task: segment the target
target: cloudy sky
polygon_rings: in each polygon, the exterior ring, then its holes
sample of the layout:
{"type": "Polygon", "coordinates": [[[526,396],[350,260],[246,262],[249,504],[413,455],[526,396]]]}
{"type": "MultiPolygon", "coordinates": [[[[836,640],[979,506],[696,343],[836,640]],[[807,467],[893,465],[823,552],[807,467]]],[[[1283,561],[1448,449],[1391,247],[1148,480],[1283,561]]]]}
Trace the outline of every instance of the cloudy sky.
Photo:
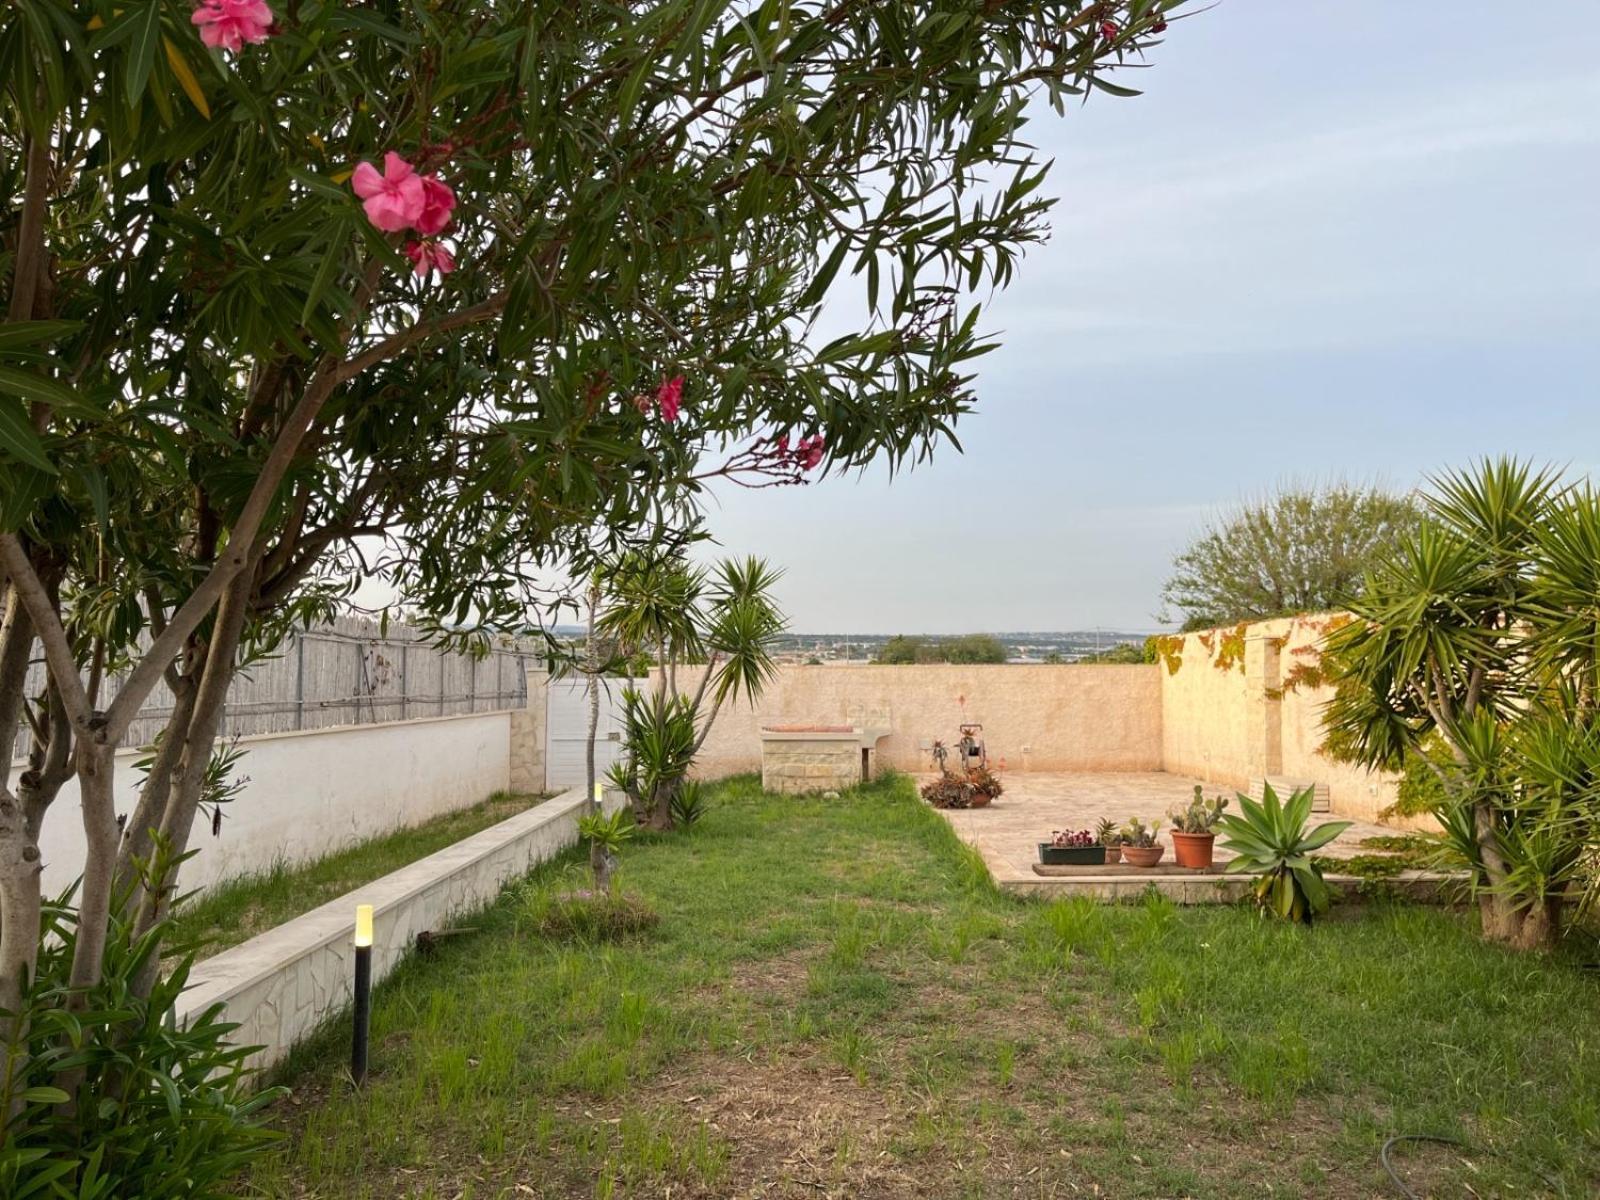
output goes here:
{"type": "Polygon", "coordinates": [[[987,312],[1004,345],[982,361],[979,412],[959,429],[966,449],[889,484],[882,472],[789,491],[718,493],[708,521],[726,551],[764,554],[788,570],[780,594],[797,630],[884,632],[1154,627],[1160,585],[1173,553],[1210,513],[1286,479],[1354,478],[1408,487],[1428,472],[1487,453],[1516,452],[1586,471],[1600,460],[1600,13],[1591,0],[1551,0],[1535,6],[1371,0],[1227,0],[1172,26],[1134,100],[1100,97],[1061,120],[1041,106],[1032,134],[1056,167],[1047,186],[1058,198],[1052,243],[1030,255],[1019,282],[987,312]]]}

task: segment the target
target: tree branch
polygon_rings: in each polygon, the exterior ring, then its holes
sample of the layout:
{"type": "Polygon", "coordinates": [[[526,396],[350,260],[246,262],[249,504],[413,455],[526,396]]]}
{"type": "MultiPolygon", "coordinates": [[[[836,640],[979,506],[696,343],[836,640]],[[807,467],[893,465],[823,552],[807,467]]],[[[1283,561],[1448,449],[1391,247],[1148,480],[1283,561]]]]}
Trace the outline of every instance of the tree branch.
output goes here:
{"type": "Polygon", "coordinates": [[[420,322],[381,341],[372,348],[341,363],[334,371],[334,383],[343,383],[358,376],[369,368],[389,360],[410,346],[441,333],[491,319],[504,311],[509,293],[502,291],[483,302],[447,315],[420,322]]]}
{"type": "Polygon", "coordinates": [[[50,148],[48,139],[30,135],[27,139],[27,157],[26,180],[15,250],[12,287],[7,312],[9,321],[26,321],[32,319],[45,257],[44,234],[44,219],[48,196],[47,186],[50,169],[50,148]]]}
{"type": "Polygon", "coordinates": [[[16,533],[0,533],[0,561],[11,575],[14,592],[26,607],[37,636],[44,648],[47,664],[61,691],[62,703],[74,727],[85,733],[90,733],[93,715],[88,695],[84,687],[70,641],[46,590],[16,533]]]}

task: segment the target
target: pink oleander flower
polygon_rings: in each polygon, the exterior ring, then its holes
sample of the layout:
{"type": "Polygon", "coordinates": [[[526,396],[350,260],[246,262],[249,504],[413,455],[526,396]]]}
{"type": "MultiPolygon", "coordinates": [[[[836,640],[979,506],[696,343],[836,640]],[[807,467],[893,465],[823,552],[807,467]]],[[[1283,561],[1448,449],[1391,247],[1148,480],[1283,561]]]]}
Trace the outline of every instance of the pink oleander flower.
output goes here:
{"type": "Polygon", "coordinates": [[[656,400],[662,419],[669,423],[675,422],[678,418],[682,400],[682,394],[685,381],[684,376],[679,375],[663,383],[656,394],[656,400]]]}
{"type": "Polygon", "coordinates": [[[437,269],[441,277],[454,271],[456,265],[451,251],[439,242],[408,240],[405,246],[405,253],[414,265],[414,271],[417,276],[425,278],[432,270],[437,269]]]}
{"type": "Polygon", "coordinates": [[[822,435],[818,434],[801,440],[796,450],[796,460],[804,470],[811,470],[820,464],[824,455],[825,442],[822,435]]]}
{"type": "Polygon", "coordinates": [[[418,233],[430,237],[441,232],[450,224],[456,199],[452,189],[432,174],[421,177],[424,201],[422,210],[414,224],[418,233]]]}
{"type": "Polygon", "coordinates": [[[238,53],[243,44],[263,42],[269,36],[274,20],[271,10],[263,0],[203,0],[191,15],[191,23],[198,27],[203,44],[212,48],[224,48],[233,53],[238,53]]]}
{"type": "Polygon", "coordinates": [[[352,175],[352,186],[356,194],[363,199],[366,215],[376,227],[387,232],[395,232],[416,224],[425,209],[426,197],[423,182],[409,163],[391,150],[385,156],[382,175],[370,163],[361,162],[352,175]]]}

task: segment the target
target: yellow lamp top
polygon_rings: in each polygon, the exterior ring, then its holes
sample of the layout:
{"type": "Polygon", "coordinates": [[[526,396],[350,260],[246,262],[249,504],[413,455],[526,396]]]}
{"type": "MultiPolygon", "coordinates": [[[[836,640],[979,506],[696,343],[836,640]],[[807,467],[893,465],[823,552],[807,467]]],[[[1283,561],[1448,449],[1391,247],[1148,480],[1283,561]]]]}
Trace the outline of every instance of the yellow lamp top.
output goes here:
{"type": "Polygon", "coordinates": [[[373,943],[373,906],[369,904],[357,905],[354,938],[354,945],[358,947],[370,947],[373,943]]]}
{"type": "Polygon", "coordinates": [[[596,805],[602,804],[604,799],[604,786],[602,782],[597,780],[594,785],[594,801],[596,805]]]}

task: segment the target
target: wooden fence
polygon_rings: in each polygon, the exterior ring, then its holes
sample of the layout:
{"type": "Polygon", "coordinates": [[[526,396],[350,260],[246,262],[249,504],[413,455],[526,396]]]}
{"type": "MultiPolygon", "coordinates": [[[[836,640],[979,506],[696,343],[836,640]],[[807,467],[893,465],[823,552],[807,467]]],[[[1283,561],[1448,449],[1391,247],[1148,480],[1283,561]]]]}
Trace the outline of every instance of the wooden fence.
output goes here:
{"type": "MultiPolygon", "coordinates": [[[[483,658],[441,651],[428,644],[420,631],[392,624],[384,632],[376,622],[349,616],[292,637],[269,658],[249,665],[234,682],[227,703],[225,737],[387,722],[524,707],[527,701],[526,674],[542,657],[530,644],[498,644],[483,658]]],[[[150,744],[171,712],[172,695],[163,683],[156,688],[124,740],[125,747],[150,744]]],[[[30,670],[29,695],[37,694],[45,679],[43,662],[36,662],[30,670]]],[[[18,728],[13,741],[17,758],[26,753],[26,730],[18,728]]],[[[115,694],[116,680],[112,679],[109,694],[115,694]]]]}

